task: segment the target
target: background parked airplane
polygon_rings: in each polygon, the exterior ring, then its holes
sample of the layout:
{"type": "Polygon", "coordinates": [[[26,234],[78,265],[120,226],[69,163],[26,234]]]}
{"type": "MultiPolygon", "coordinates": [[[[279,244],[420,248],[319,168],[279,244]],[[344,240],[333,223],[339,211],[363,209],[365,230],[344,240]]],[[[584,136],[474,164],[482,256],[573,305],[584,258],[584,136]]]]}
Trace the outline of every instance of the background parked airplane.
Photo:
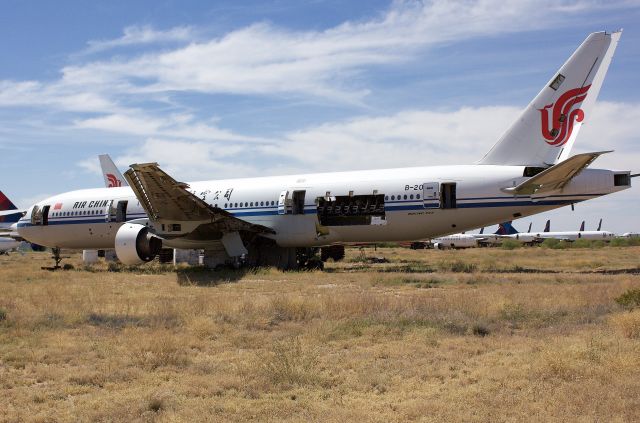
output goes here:
{"type": "Polygon", "coordinates": [[[556,232],[550,231],[550,220],[547,220],[544,231],[540,233],[536,233],[537,236],[543,239],[556,239],[571,242],[580,239],[610,241],[615,237],[615,233],[600,230],[602,223],[602,218],[600,220],[597,231],[585,231],[585,222],[583,221],[578,231],[564,231],[556,232]]]}

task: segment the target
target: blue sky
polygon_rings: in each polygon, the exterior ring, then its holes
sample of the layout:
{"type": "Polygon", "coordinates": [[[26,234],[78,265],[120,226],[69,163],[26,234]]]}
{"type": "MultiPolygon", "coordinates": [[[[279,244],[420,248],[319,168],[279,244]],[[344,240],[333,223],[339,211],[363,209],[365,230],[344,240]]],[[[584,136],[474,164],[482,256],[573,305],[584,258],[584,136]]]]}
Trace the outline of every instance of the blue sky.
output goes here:
{"type": "MultiPolygon", "coordinates": [[[[0,142],[2,190],[21,207],[61,191],[102,186],[96,155],[109,152],[121,169],[134,162],[157,161],[178,180],[195,180],[304,172],[429,165],[473,163],[483,155],[590,31],[625,29],[591,120],[587,119],[574,151],[617,150],[592,165],[640,172],[640,145],[637,124],[640,120],[640,1],[622,1],[470,0],[457,2],[371,1],[178,1],[43,2],[8,0],[0,3],[0,142]]],[[[620,232],[639,231],[640,194],[637,186],[627,192],[577,205],[573,213],[568,207],[521,222],[522,229],[533,219],[535,229],[552,217],[554,230],[577,227],[584,218],[591,229],[604,216],[605,228],[620,232]]]]}

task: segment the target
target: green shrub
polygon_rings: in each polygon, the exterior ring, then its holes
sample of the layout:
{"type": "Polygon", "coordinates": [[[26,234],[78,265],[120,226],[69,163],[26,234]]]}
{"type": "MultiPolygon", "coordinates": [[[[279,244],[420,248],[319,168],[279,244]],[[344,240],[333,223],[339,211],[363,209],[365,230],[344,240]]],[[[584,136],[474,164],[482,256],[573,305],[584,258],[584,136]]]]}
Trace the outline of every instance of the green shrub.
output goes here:
{"type": "Polygon", "coordinates": [[[572,245],[573,248],[591,248],[592,246],[592,242],[588,240],[584,239],[577,239],[572,245]]]}
{"type": "Polygon", "coordinates": [[[571,243],[552,238],[547,238],[549,239],[545,239],[541,245],[545,248],[556,249],[564,249],[569,248],[571,247],[571,243]]]}
{"type": "Polygon", "coordinates": [[[640,289],[629,289],[621,295],[614,299],[618,304],[626,309],[631,310],[635,308],[640,307],[640,289]]]}
{"type": "Polygon", "coordinates": [[[472,273],[476,271],[477,265],[473,263],[467,263],[463,261],[457,260],[450,262],[444,262],[440,263],[440,269],[444,271],[448,271],[458,273],[472,273]]]}
{"type": "Polygon", "coordinates": [[[7,313],[4,309],[0,308],[0,322],[5,321],[7,317],[7,313]]]}
{"type": "Polygon", "coordinates": [[[506,239],[508,240],[504,240],[501,244],[501,248],[507,250],[512,250],[520,247],[521,245],[518,241],[510,239],[506,239]]]}
{"type": "Polygon", "coordinates": [[[611,240],[610,245],[610,246],[615,247],[624,247],[629,246],[629,243],[630,239],[624,238],[615,238],[611,240]]]}

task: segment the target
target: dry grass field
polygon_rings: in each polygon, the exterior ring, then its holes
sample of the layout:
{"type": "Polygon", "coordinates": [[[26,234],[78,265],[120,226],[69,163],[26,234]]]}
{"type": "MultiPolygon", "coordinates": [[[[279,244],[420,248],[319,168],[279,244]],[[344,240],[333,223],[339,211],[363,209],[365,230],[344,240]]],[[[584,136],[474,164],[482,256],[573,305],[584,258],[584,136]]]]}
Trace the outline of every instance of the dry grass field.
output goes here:
{"type": "Polygon", "coordinates": [[[281,272],[269,269],[246,272],[207,272],[150,265],[137,270],[115,268],[100,264],[85,270],[77,253],[67,260],[76,269],[54,272],[39,270],[50,262],[48,253],[14,254],[0,257],[0,421],[327,421],[331,422],[408,421],[640,421],[640,311],[627,311],[613,300],[629,289],[640,288],[640,247],[588,249],[480,249],[461,251],[415,251],[400,249],[348,250],[346,262],[328,264],[325,272],[281,272]]]}

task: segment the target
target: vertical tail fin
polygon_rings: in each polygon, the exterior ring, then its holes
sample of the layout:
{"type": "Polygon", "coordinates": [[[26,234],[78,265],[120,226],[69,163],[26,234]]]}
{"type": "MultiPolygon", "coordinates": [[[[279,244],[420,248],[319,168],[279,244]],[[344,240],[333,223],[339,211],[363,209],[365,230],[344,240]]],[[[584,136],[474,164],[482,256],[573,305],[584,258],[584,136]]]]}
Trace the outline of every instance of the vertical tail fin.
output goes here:
{"type": "Polygon", "coordinates": [[[527,232],[528,233],[530,233],[532,228],[532,222],[530,222],[527,232]]]}
{"type": "Polygon", "coordinates": [[[498,229],[495,233],[495,234],[502,235],[511,235],[519,233],[512,225],[510,220],[506,222],[500,223],[498,229]]]}
{"type": "MultiPolygon", "coordinates": [[[[17,208],[7,196],[0,190],[0,211],[17,210],[17,208]]],[[[0,226],[4,227],[8,224],[17,222],[21,216],[21,214],[17,213],[15,214],[11,214],[4,216],[0,216],[0,226]]]]}
{"type": "Polygon", "coordinates": [[[583,220],[580,226],[579,231],[579,232],[583,232],[585,229],[585,221],[583,220]]]}
{"type": "Polygon", "coordinates": [[[576,137],[582,124],[590,117],[592,110],[619,39],[622,32],[606,33],[591,33],[540,92],[519,117],[478,164],[511,165],[524,165],[545,167],[568,158],[576,137]]]}
{"type": "Polygon", "coordinates": [[[105,182],[105,186],[108,188],[115,187],[128,186],[128,184],[124,178],[122,174],[118,169],[108,154],[99,155],[100,164],[105,182]]]}
{"type": "Polygon", "coordinates": [[[482,227],[479,233],[479,234],[483,234],[484,230],[484,227],[482,227]]]}
{"type": "Polygon", "coordinates": [[[0,211],[11,210],[13,210],[18,209],[17,208],[1,190],[0,193],[0,211]]]}
{"type": "Polygon", "coordinates": [[[545,225],[544,231],[542,232],[550,232],[550,220],[547,220],[547,221],[545,225]]]}
{"type": "Polygon", "coordinates": [[[600,218],[599,223],[597,229],[597,231],[601,231],[602,222],[602,218],[600,218]]]}

